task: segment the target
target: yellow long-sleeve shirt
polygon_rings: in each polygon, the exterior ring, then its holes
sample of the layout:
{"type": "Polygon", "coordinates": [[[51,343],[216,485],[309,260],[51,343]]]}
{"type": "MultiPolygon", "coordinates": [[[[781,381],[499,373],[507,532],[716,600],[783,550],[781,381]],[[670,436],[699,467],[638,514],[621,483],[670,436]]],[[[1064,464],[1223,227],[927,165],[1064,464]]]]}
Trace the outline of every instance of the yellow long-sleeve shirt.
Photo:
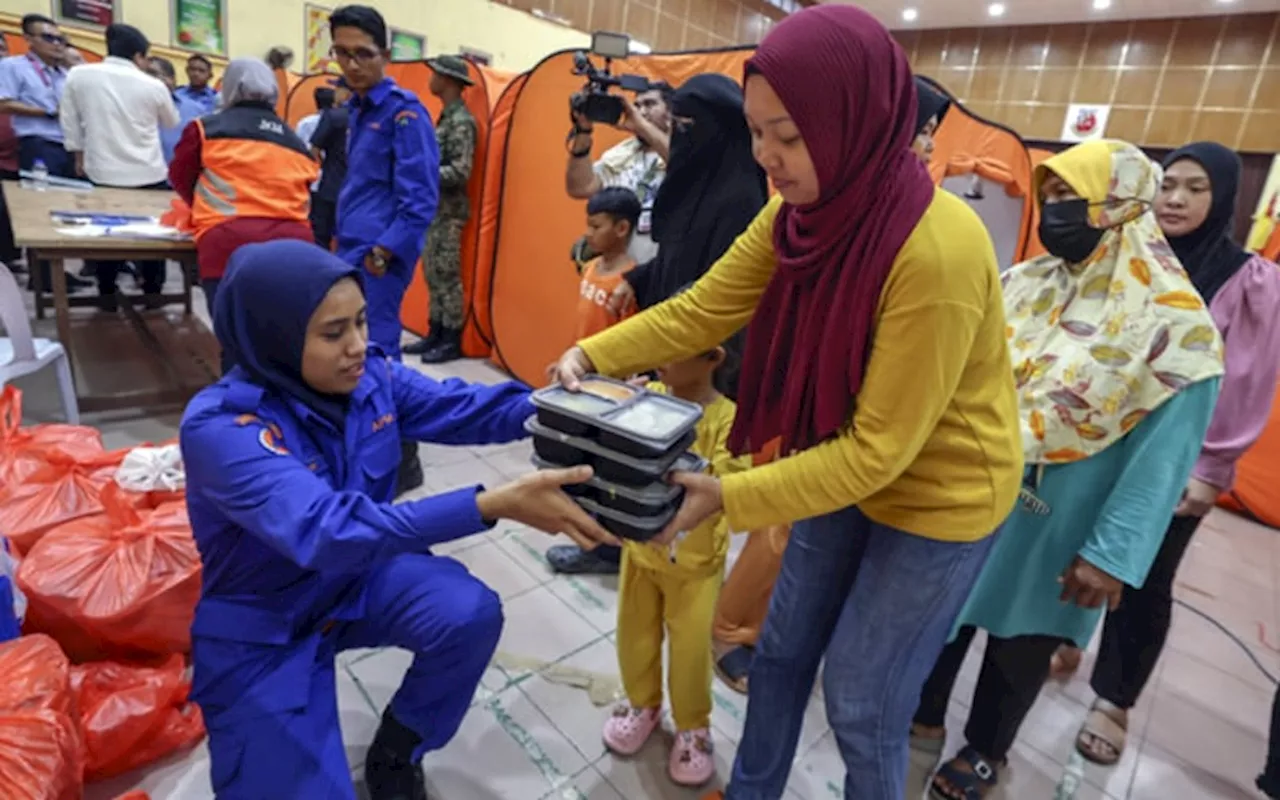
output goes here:
{"type": "MultiPolygon", "coordinates": [[[[1023,465],[1021,439],[997,262],[991,241],[980,219],[961,199],[938,189],[933,201],[899,253],[879,299],[873,345],[851,423],[835,438],[768,464],[721,478],[725,512],[732,530],[749,530],[815,517],[857,504],[875,522],[933,539],[970,542],[987,536],[1005,519],[1017,497],[1023,465]]],[[[782,200],[774,198],[725,254],[692,289],[580,343],[599,372],[623,376],[701,352],[720,344],[748,323],[776,267],[771,231],[782,200]]]]}
{"type": "MultiPolygon", "coordinates": [[[[627,540],[624,545],[635,564],[650,570],[700,577],[723,572],[729,545],[729,524],[724,514],[716,514],[692,531],[675,547],[674,563],[669,548],[627,540]]],[[[697,426],[696,440],[691,450],[708,461],[710,474],[721,478],[750,469],[751,456],[735,457],[728,451],[727,443],[737,407],[728,397],[720,396],[703,408],[703,415],[697,426]]],[[[651,383],[647,388],[665,393],[668,387],[660,383],[651,383]]]]}

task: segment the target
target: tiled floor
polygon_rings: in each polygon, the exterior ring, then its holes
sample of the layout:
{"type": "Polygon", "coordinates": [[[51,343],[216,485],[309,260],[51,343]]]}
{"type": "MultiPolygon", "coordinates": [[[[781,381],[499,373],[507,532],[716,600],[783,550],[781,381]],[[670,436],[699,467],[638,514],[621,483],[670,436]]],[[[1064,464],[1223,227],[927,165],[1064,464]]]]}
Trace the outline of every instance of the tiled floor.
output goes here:
{"type": "MultiPolygon", "coordinates": [[[[490,584],[505,600],[507,622],[496,664],[489,670],[455,741],[425,761],[433,798],[440,800],[626,800],[696,798],[698,793],[676,790],[665,777],[666,741],[654,740],[636,759],[616,759],[604,753],[599,731],[617,687],[613,645],[616,580],[554,577],[541,557],[551,538],[512,524],[441,548],[490,584]]],[[[1085,678],[1046,689],[1025,725],[997,799],[1201,800],[1257,797],[1251,784],[1264,759],[1272,687],[1270,681],[1228,637],[1195,613],[1179,607],[1164,661],[1133,719],[1131,744],[1119,766],[1108,770],[1082,764],[1071,744],[1091,696],[1085,678]]],[[[1280,534],[1216,512],[1196,537],[1181,574],[1178,595],[1237,634],[1272,675],[1280,674],[1280,617],[1275,579],[1280,558],[1280,534]]],[[[382,709],[408,666],[408,654],[390,649],[343,654],[338,685],[342,725],[355,775],[382,709]]],[[[422,446],[429,492],[476,482],[499,482],[528,470],[528,446],[461,449],[422,446]]],[[[788,800],[841,798],[842,765],[819,698],[812,700],[787,795],[788,800]]],[[[155,800],[211,798],[204,748],[89,790],[88,800],[106,800],[131,787],[147,789],[155,800]]],[[[746,700],[716,684],[714,720],[720,776],[727,776],[743,723],[746,700]]],[[[111,446],[166,438],[175,432],[175,416],[117,421],[96,418],[111,446]]],[[[28,421],[54,417],[58,405],[49,380],[26,380],[28,421]]],[[[978,665],[972,655],[958,685],[949,725],[956,748],[978,665]]],[[[431,373],[489,382],[503,377],[483,362],[462,362],[431,373]]],[[[910,796],[917,799],[925,778],[922,765],[913,765],[910,796]]]]}

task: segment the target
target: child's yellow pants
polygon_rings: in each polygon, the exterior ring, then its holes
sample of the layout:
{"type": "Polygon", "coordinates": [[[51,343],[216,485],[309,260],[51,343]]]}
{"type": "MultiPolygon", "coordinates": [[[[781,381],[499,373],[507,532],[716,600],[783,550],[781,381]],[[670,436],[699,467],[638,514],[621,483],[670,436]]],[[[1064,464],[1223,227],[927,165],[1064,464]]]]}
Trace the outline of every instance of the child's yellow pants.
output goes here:
{"type": "Polygon", "coordinates": [[[663,702],[662,680],[664,629],[669,646],[668,667],[668,688],[674,721],[679,731],[695,730],[709,727],[712,704],[713,657],[711,647],[711,636],[718,594],[723,580],[723,569],[707,576],[692,576],[681,570],[656,570],[637,565],[624,547],[620,576],[618,627],[616,636],[622,684],[632,707],[639,709],[660,707],[663,702]]]}

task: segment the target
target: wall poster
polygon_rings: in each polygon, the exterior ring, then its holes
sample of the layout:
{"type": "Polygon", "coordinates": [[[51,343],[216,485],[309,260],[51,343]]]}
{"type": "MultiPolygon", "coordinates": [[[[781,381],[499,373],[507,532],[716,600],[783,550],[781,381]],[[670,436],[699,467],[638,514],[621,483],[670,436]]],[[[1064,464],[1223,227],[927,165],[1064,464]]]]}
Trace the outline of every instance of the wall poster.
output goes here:
{"type": "Polygon", "coordinates": [[[53,0],[52,6],[53,12],[52,16],[60,23],[96,27],[105,27],[118,20],[119,10],[117,0],[53,0]]]}
{"type": "Polygon", "coordinates": [[[391,60],[397,62],[403,62],[420,61],[424,59],[426,54],[426,37],[392,27],[390,35],[390,41],[391,60]]]}
{"type": "Polygon", "coordinates": [[[306,44],[303,67],[306,74],[338,71],[338,66],[330,54],[332,43],[329,26],[329,19],[332,9],[307,3],[304,7],[304,40],[306,44]]]}
{"type": "Polygon", "coordinates": [[[226,30],[226,10],[223,0],[174,0],[173,21],[173,43],[183,49],[212,54],[225,55],[227,51],[226,30]]]}

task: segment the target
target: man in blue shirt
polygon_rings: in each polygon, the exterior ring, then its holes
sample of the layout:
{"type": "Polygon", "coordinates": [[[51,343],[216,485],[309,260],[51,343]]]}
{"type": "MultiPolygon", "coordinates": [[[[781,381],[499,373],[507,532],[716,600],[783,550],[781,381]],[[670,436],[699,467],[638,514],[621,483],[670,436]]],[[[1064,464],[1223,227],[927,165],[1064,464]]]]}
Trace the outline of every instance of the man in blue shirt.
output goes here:
{"type": "Polygon", "coordinates": [[[200,54],[194,54],[188,58],[186,69],[189,84],[176,90],[175,95],[180,96],[192,102],[201,109],[201,115],[212,113],[217,109],[218,93],[209,85],[212,75],[212,65],[208,58],[200,54]]]}
{"type": "MultiPolygon", "coordinates": [[[[349,103],[348,172],[338,198],[337,253],[348,263],[363,267],[370,339],[392,358],[400,359],[400,307],[438,203],[439,152],[430,117],[417,97],[384,75],[390,57],[386,23],[380,13],[369,6],[349,5],[338,8],[330,17],[332,55],[343,71],[344,84],[354,94],[349,103]]],[[[407,492],[423,483],[416,443],[403,446],[399,489],[407,492]]]]}
{"type": "Polygon", "coordinates": [[[20,145],[19,157],[21,170],[30,170],[37,160],[43,161],[51,175],[70,178],[75,177],[73,160],[63,146],[64,138],[58,117],[66,76],[63,62],[67,41],[52,20],[39,14],[28,14],[22,18],[23,33],[29,48],[28,53],[0,60],[0,113],[10,114],[20,145]]]}
{"type": "Polygon", "coordinates": [[[200,105],[184,96],[176,92],[176,72],[171,62],[166,58],[155,56],[149,60],[152,75],[163,82],[170,91],[180,118],[179,124],[171,128],[161,128],[159,134],[166,165],[172,162],[176,146],[187,124],[205,113],[200,105]]]}

